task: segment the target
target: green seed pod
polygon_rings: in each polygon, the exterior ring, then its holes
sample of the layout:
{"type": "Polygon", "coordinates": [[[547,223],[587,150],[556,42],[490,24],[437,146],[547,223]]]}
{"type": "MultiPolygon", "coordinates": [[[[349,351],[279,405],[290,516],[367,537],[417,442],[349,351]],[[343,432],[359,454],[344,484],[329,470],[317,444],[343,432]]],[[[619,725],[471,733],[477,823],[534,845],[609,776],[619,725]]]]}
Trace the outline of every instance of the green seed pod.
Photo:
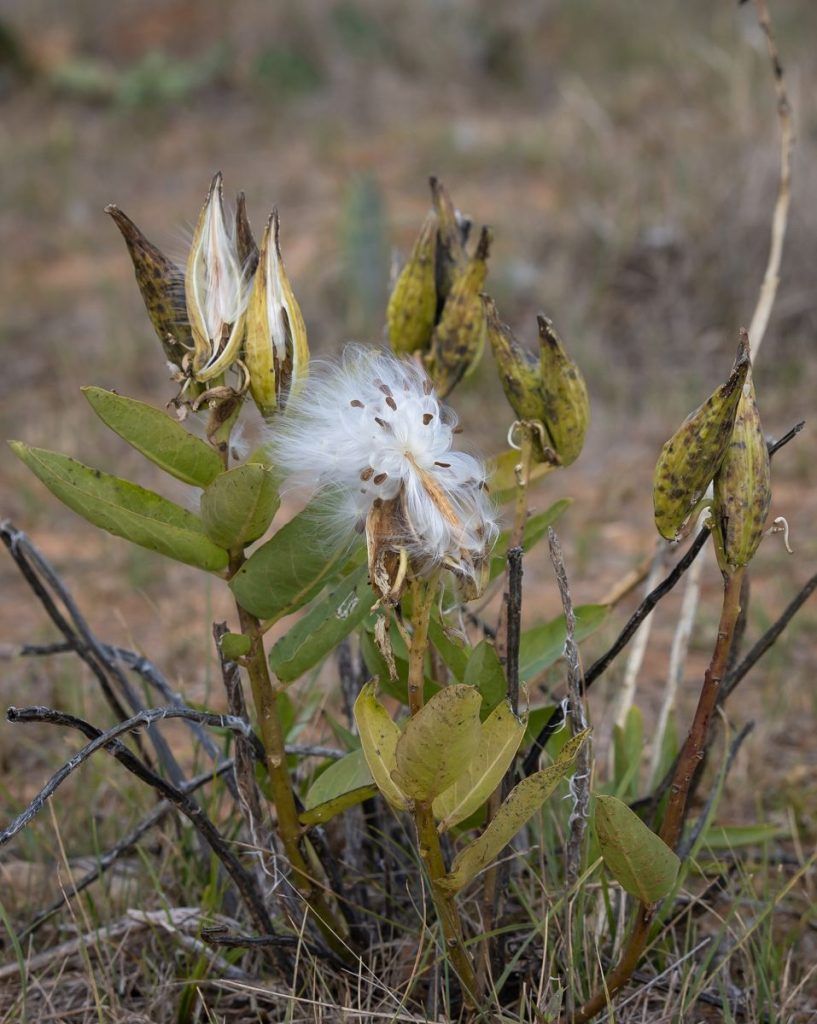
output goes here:
{"type": "Polygon", "coordinates": [[[168,360],[176,366],[181,366],[184,355],[192,346],[192,337],[185,302],[183,271],[170,260],[146,238],[129,217],[115,205],[107,205],[105,210],[112,218],[123,236],[133,263],[136,279],[148,314],[168,360]]]}
{"type": "Polygon", "coordinates": [[[492,237],[490,229],[483,227],[476,251],[454,283],[444,305],[440,320],[433,332],[429,360],[429,371],[439,396],[443,399],[450,393],[466,372],[475,366],[481,356],[484,345],[486,330],[485,316],[481,296],[487,273],[487,263],[492,237]]]}
{"type": "Polygon", "coordinates": [[[540,340],[540,358],[541,376],[545,405],[544,421],[562,465],[567,466],[577,459],[582,450],[590,419],[589,399],[585,380],[578,366],[568,355],[560,338],[547,318],[540,314],[537,318],[540,340]]]}
{"type": "Polygon", "coordinates": [[[541,384],[539,361],[523,347],[506,324],[500,322],[494,301],[484,293],[482,298],[486,319],[487,333],[499,371],[500,379],[507,399],[516,416],[521,420],[544,422],[545,414],[545,402],[541,384]]]}
{"type": "Polygon", "coordinates": [[[760,544],[771,501],[770,464],[768,449],[761,426],[750,368],[741,391],[729,446],[714,479],[714,498],[713,517],[721,539],[726,571],[748,565],[760,544]]]}
{"type": "Polygon", "coordinates": [[[250,377],[250,392],[261,414],[267,418],[279,405],[284,407],[290,391],[297,388],[306,377],[309,355],[306,328],[302,314],[285,271],[280,247],[278,210],[271,215],[264,233],[247,312],[247,327],[243,355],[243,360],[250,377]]]}
{"type": "Polygon", "coordinates": [[[462,228],[449,194],[441,182],[434,176],[429,179],[433,206],[438,219],[438,225],[436,261],[436,282],[440,308],[445,302],[457,279],[466,267],[467,257],[464,246],[462,228]]]}
{"type": "Polygon", "coordinates": [[[417,351],[426,351],[429,346],[436,316],[437,296],[435,281],[435,265],[437,230],[437,217],[432,213],[426,218],[408,261],[401,271],[389,300],[387,311],[387,324],[390,343],[394,352],[401,355],[409,355],[417,351]]]}
{"type": "Polygon", "coordinates": [[[667,539],[674,539],[701,499],[723,460],[731,438],[743,385],[749,369],[749,355],[742,346],[731,375],[698,409],[689,416],[668,442],[664,445],[655,468],[653,493],[656,525],[659,533],[667,539]]]}

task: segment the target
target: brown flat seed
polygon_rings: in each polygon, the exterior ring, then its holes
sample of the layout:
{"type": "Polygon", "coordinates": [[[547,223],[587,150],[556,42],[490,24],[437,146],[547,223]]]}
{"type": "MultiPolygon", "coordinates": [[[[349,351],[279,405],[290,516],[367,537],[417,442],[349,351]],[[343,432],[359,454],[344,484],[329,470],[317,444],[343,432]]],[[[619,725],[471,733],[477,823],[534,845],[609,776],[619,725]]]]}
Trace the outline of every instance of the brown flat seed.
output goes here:
{"type": "Polygon", "coordinates": [[[433,413],[425,413],[422,417],[423,424],[428,425],[432,421],[433,417],[433,413]]]}
{"type": "Polygon", "coordinates": [[[360,475],[360,479],[364,481],[369,480],[372,476],[374,472],[373,467],[368,467],[361,471],[360,475]]]}
{"type": "Polygon", "coordinates": [[[383,472],[378,474],[374,477],[373,482],[375,485],[379,485],[383,483],[387,478],[387,473],[383,472]]]}
{"type": "Polygon", "coordinates": [[[437,461],[433,464],[441,468],[450,468],[451,464],[443,462],[437,461]]]}
{"type": "Polygon", "coordinates": [[[359,400],[355,399],[350,402],[350,406],[357,408],[365,408],[364,404],[359,400]]]}
{"type": "Polygon", "coordinates": [[[385,400],[387,405],[393,410],[396,411],[397,409],[397,404],[393,397],[389,396],[385,400]]]}
{"type": "Polygon", "coordinates": [[[391,431],[391,425],[386,421],[379,417],[374,417],[374,421],[382,428],[387,431],[391,431]]]}

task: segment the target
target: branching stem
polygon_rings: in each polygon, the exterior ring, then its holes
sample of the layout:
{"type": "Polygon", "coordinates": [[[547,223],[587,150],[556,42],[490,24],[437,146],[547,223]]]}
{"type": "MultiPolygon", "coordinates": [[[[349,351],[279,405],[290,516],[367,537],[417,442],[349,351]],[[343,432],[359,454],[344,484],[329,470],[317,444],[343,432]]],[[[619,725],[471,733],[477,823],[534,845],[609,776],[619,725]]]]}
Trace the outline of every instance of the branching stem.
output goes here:
{"type": "MultiPolygon", "coordinates": [[[[711,719],[716,707],[740,610],[740,595],[744,569],[740,568],[726,577],[721,615],[714,651],[705,676],[694,718],[675,770],[666,811],[659,834],[666,844],[674,849],[678,846],[686,816],[689,792],[697,768],[705,754],[711,719]]],[[[632,930],[620,960],[605,979],[603,985],[571,1018],[573,1024],[584,1024],[606,1007],[611,996],[629,981],[646,947],[652,923],[659,905],[641,903],[632,930]]]]}

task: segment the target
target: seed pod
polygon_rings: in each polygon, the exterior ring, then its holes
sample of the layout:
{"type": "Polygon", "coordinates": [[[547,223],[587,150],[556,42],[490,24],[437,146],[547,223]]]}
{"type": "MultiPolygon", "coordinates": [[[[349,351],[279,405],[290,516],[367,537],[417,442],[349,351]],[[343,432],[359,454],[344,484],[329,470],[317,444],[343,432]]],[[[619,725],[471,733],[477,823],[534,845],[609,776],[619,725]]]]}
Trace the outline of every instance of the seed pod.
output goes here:
{"type": "Polygon", "coordinates": [[[426,351],[429,346],[436,316],[437,296],[435,281],[435,255],[437,232],[437,218],[432,212],[426,219],[415,243],[410,257],[400,274],[390,297],[387,309],[387,326],[390,343],[394,352],[401,355],[409,355],[416,351],[426,351]]]}
{"type": "Polygon", "coordinates": [[[578,366],[568,355],[560,338],[547,318],[540,314],[537,318],[540,340],[540,367],[545,406],[544,421],[560,461],[564,467],[574,462],[581,452],[590,420],[590,409],[586,383],[578,366]]]}
{"type": "Polygon", "coordinates": [[[224,214],[222,177],[220,172],[214,176],[198,221],[188,259],[185,277],[185,296],[194,345],[193,368],[195,379],[202,382],[210,381],[228,369],[238,356],[245,329],[246,285],[234,235],[228,230],[224,214]]]}
{"type": "Polygon", "coordinates": [[[280,246],[278,210],[272,212],[263,236],[247,314],[247,327],[243,359],[250,377],[250,391],[262,416],[268,416],[280,405],[284,407],[290,391],[301,383],[306,375],[309,357],[306,329],[302,314],[285,271],[280,246]]]}
{"type": "Polygon", "coordinates": [[[188,321],[184,291],[184,276],[182,270],[147,239],[129,217],[115,205],[107,205],[104,210],[112,217],[123,236],[133,263],[136,279],[148,314],[168,360],[176,366],[181,366],[184,355],[192,346],[192,336],[188,321]]]}
{"type": "Polygon", "coordinates": [[[727,571],[746,565],[750,562],[760,543],[771,500],[770,475],[770,463],[767,445],[762,431],[751,372],[749,368],[741,392],[729,445],[714,479],[714,519],[719,532],[727,571]]]}
{"type": "Polygon", "coordinates": [[[748,353],[741,347],[731,375],[696,411],[691,414],[663,447],[655,469],[653,493],[656,525],[660,534],[670,540],[674,539],[701,499],[721,464],[730,441],[743,385],[749,368],[748,353]]]}
{"type": "Polygon", "coordinates": [[[487,335],[494,353],[502,385],[508,401],[517,417],[521,420],[544,422],[545,414],[545,402],[541,384],[541,375],[539,361],[523,347],[506,324],[500,322],[494,301],[484,293],[482,299],[486,317],[487,335]]]}
{"type": "MultiPolygon", "coordinates": [[[[429,181],[431,189],[433,206],[438,219],[438,225],[436,259],[436,283],[438,295],[438,313],[461,273],[465,268],[468,259],[464,247],[463,228],[449,194],[441,182],[435,177],[431,177],[429,181]]],[[[468,228],[465,232],[467,238],[468,228]]]]}
{"type": "Polygon", "coordinates": [[[250,280],[253,276],[256,270],[259,258],[259,250],[255,240],[247,214],[245,192],[238,192],[236,203],[235,233],[236,247],[240,265],[245,279],[250,280]]]}
{"type": "Polygon", "coordinates": [[[483,228],[475,253],[455,281],[445,303],[440,320],[432,334],[429,370],[439,396],[445,398],[468,370],[474,367],[481,356],[484,346],[486,330],[485,317],[481,296],[487,273],[487,263],[492,237],[490,228],[483,228]]]}

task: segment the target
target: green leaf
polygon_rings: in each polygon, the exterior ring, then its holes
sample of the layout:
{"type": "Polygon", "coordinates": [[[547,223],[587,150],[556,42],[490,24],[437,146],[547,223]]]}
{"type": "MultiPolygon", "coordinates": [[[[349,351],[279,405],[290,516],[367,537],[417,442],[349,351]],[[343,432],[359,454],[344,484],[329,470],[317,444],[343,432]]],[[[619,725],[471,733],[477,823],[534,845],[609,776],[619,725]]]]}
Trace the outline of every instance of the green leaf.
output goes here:
{"type": "Polygon", "coordinates": [[[388,802],[397,809],[405,809],[408,804],[404,794],[392,778],[392,772],[396,764],[396,747],[401,734],[399,726],[394,722],[386,709],[377,699],[375,693],[376,682],[370,682],[363,687],[355,703],[354,714],[364,756],[376,785],[388,802]]]}
{"type": "Polygon", "coordinates": [[[105,424],[148,459],[179,480],[200,488],[207,487],[223,470],[222,461],[215,449],[190,433],[178,422],[162,411],[142,402],[96,387],[82,387],[83,393],[95,412],[105,424]]]}
{"type": "Polygon", "coordinates": [[[313,504],[305,509],[279,530],[251,556],[232,578],[229,585],[236,599],[243,608],[262,619],[276,619],[293,612],[311,600],[328,581],[338,575],[348,555],[348,549],[345,545],[333,546],[322,523],[320,508],[313,504]]]}
{"type": "Polygon", "coordinates": [[[227,660],[235,661],[249,653],[252,645],[252,639],[247,635],[228,632],[221,637],[220,646],[223,657],[227,660]]]}
{"type": "Polygon", "coordinates": [[[465,673],[469,658],[469,648],[464,645],[462,641],[451,636],[442,623],[437,618],[432,617],[429,623],[429,636],[434,646],[445,664],[449,669],[457,682],[465,682],[465,673]]]}
{"type": "MultiPolygon", "coordinates": [[[[526,553],[547,534],[547,530],[564,512],[572,504],[573,498],[566,498],[558,501],[542,512],[532,515],[527,521],[524,528],[523,543],[523,549],[526,553]]],[[[501,533],[492,552],[490,567],[490,578],[494,579],[504,570],[511,532],[506,530],[501,533]]]]}
{"type": "MultiPolygon", "coordinates": [[[[520,646],[520,678],[525,682],[530,681],[562,657],[566,638],[566,628],[564,616],[560,616],[552,621],[532,628],[522,634],[520,646]]],[[[576,641],[580,642],[600,627],[609,613],[609,606],[588,604],[576,608],[576,641]]]]}
{"type": "Polygon", "coordinates": [[[435,799],[432,810],[439,820],[438,831],[442,833],[471,815],[485,802],[498,786],[509,767],[525,733],[527,718],[515,716],[508,701],[502,701],[481,726],[479,742],[475,754],[455,782],[435,799]]]}
{"type": "Polygon", "coordinates": [[[480,738],[479,712],[482,698],[473,687],[456,684],[442,689],[408,722],[396,745],[396,767],[392,774],[393,780],[406,795],[417,800],[431,800],[450,786],[463,771],[476,752],[480,738]]]}
{"type": "Polygon", "coordinates": [[[713,850],[732,850],[740,847],[760,845],[789,835],[790,831],[787,827],[770,823],[756,823],[747,825],[711,826],[705,830],[703,840],[703,847],[713,850]]]}
{"type": "Polygon", "coordinates": [[[638,707],[631,705],[623,726],[616,724],[613,730],[614,760],[614,775],[617,796],[625,799],[630,795],[635,795],[638,785],[638,774],[643,751],[644,733],[643,717],[638,707]]]}
{"type": "Polygon", "coordinates": [[[305,826],[310,826],[323,823],[340,814],[351,807],[355,806],[376,795],[379,791],[373,783],[339,795],[311,809],[300,813],[299,818],[300,823],[305,826]]]}
{"type": "Polygon", "coordinates": [[[358,736],[346,727],[324,708],[322,714],[323,717],[328,724],[337,742],[348,751],[360,749],[360,740],[358,736]]]}
{"type": "Polygon", "coordinates": [[[454,891],[462,889],[470,880],[492,863],[501,851],[537,811],[563,778],[570,772],[577,754],[588,734],[587,730],[574,737],[567,743],[554,763],[517,784],[479,837],[462,850],[454,859],[450,872],[441,882],[454,891]]]}
{"type": "MultiPolygon", "coordinates": [[[[385,693],[404,704],[408,703],[407,687],[408,671],[407,651],[401,637],[393,631],[390,638],[392,643],[397,679],[391,680],[387,664],[372,635],[368,630],[360,631],[361,652],[368,671],[380,680],[380,687],[385,693]]],[[[424,680],[424,701],[426,702],[441,689],[435,682],[426,676],[424,680]]]]}
{"type": "MultiPolygon", "coordinates": [[[[517,486],[516,481],[515,468],[519,463],[520,456],[518,450],[512,449],[503,452],[490,460],[488,468],[489,472],[489,482],[493,499],[496,503],[501,504],[515,497],[517,486]]],[[[531,484],[553,471],[554,467],[549,463],[535,463],[531,468],[529,480],[531,484]]]]}
{"type": "Polygon", "coordinates": [[[498,706],[506,694],[507,686],[505,674],[493,644],[484,638],[473,649],[469,658],[463,682],[478,689],[482,697],[482,716],[486,716],[498,706]]]}
{"type": "Polygon", "coordinates": [[[226,569],[228,561],[227,552],[214,544],[205,534],[201,520],[193,514],[155,493],[132,483],[87,466],[70,457],[14,441],[9,443],[15,453],[56,496],[74,511],[96,526],[136,544],[196,567],[215,572],[226,569]]]}
{"type": "Polygon", "coordinates": [[[317,778],[309,789],[304,801],[305,810],[309,810],[337,797],[359,788],[374,785],[372,776],[362,750],[357,749],[330,764],[317,778]]]}
{"type": "Polygon", "coordinates": [[[532,741],[536,738],[543,727],[549,721],[557,706],[552,704],[548,704],[540,707],[529,709],[528,720],[525,741],[532,741]]]}
{"type": "Polygon", "coordinates": [[[375,598],[368,581],[366,567],[361,567],[321,598],[271,649],[269,659],[271,669],[282,682],[291,682],[317,664],[360,624],[369,612],[375,598]]]}
{"type": "Polygon", "coordinates": [[[237,549],[256,540],[266,531],[280,504],[275,478],[271,470],[259,464],[247,463],[221,474],[206,488],[201,497],[201,517],[208,535],[213,541],[228,549],[237,549]]]}
{"type": "Polygon", "coordinates": [[[596,795],[594,820],[603,859],[609,871],[625,890],[645,904],[652,904],[670,892],[675,882],[680,865],[679,858],[627,805],[613,796],[596,795]]]}

